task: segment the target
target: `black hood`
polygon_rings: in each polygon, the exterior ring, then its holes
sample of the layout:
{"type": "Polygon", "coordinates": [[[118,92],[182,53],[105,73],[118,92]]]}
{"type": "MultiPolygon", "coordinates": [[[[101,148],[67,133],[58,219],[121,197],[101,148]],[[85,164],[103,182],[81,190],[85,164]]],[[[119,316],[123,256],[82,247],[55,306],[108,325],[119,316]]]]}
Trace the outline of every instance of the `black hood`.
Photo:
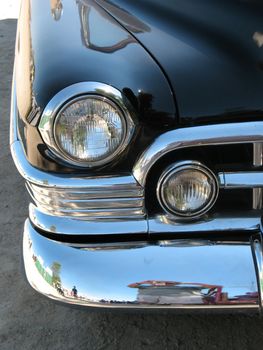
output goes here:
{"type": "Polygon", "coordinates": [[[201,121],[205,122],[259,119],[263,117],[263,1],[249,0],[168,0],[164,1],[152,0],[113,0],[109,1],[97,0],[97,2],[121,23],[145,48],[154,58],[162,68],[169,80],[176,97],[181,123],[201,121]]]}

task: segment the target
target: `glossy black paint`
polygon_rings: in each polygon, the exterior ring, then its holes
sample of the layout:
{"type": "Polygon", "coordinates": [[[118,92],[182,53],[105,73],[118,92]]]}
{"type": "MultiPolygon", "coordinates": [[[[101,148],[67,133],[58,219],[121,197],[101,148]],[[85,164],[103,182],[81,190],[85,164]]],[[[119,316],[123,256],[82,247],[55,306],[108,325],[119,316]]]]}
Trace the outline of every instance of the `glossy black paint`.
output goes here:
{"type": "MultiPolygon", "coordinates": [[[[52,97],[63,88],[81,81],[93,81],[102,82],[113,86],[124,93],[129,100],[136,112],[138,120],[138,127],[131,146],[123,156],[123,160],[115,164],[110,164],[105,171],[109,172],[116,169],[126,171],[130,170],[135,159],[141,151],[159,134],[165,130],[174,128],[176,124],[176,108],[169,84],[158,65],[137,41],[103,9],[93,1],[63,1],[63,13],[54,19],[51,12],[50,1],[32,0],[29,7],[24,4],[21,18],[30,17],[28,30],[26,27],[27,23],[19,25],[20,32],[18,38],[17,59],[17,80],[18,106],[21,119],[23,123],[20,128],[21,137],[25,139],[28,159],[34,165],[40,168],[53,171],[74,171],[74,169],[56,160],[45,147],[36,129],[41,112],[52,97]]],[[[140,30],[149,30],[142,25],[140,30]]]]}
{"type": "Polygon", "coordinates": [[[263,85],[263,1],[241,0],[199,0],[168,0],[164,1],[152,0],[95,0],[50,1],[31,0],[22,2],[22,9],[19,25],[16,59],[16,74],[20,123],[20,135],[24,142],[29,161],[35,166],[50,171],[81,172],[55,159],[50,153],[44,144],[36,128],[42,111],[52,96],[65,87],[81,81],[96,81],[105,83],[113,86],[125,94],[136,111],[138,119],[138,127],[132,143],[121,159],[103,169],[98,169],[99,173],[110,173],[116,171],[129,171],[138,155],[152,142],[154,138],[165,131],[179,126],[200,124],[262,119],[263,115],[263,101],[262,97],[263,85]]]}
{"type": "Polygon", "coordinates": [[[166,73],[169,78],[176,95],[181,124],[208,123],[239,120],[251,120],[263,117],[263,101],[262,97],[263,85],[263,0],[257,0],[135,0],[96,0],[104,7],[134,35],[155,58],[166,73]],[[127,24],[127,17],[130,13],[151,30],[138,32],[127,24]]]}

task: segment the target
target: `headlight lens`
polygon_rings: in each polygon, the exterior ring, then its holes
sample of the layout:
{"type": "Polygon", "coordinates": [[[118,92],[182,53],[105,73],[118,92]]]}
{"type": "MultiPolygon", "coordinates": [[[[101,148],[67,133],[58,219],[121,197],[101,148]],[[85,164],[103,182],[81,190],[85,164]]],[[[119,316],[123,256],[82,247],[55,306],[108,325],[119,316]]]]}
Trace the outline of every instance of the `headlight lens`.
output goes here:
{"type": "Polygon", "coordinates": [[[165,170],[160,179],[158,184],[157,193],[160,203],[164,210],[173,215],[187,217],[195,217],[205,213],[213,206],[218,194],[218,186],[216,177],[208,168],[198,162],[190,161],[185,162],[181,162],[174,165],[165,170]]]}
{"type": "Polygon", "coordinates": [[[59,111],[56,117],[53,130],[55,142],[62,153],[72,161],[89,163],[91,165],[98,165],[106,162],[112,159],[120,149],[125,138],[126,132],[126,123],[121,110],[112,102],[105,98],[97,96],[86,96],[72,101],[59,111]]]}

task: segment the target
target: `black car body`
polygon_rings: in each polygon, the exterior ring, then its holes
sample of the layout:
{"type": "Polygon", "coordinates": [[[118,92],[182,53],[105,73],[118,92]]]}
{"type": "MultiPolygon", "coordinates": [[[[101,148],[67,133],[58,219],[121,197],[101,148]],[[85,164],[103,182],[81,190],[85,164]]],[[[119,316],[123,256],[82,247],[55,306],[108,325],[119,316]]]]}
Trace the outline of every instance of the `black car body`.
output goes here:
{"type": "Polygon", "coordinates": [[[71,0],[23,0],[18,25],[11,111],[11,151],[18,170],[25,179],[27,188],[32,200],[24,230],[23,254],[26,274],[30,284],[41,293],[51,298],[72,304],[91,306],[139,308],[231,308],[260,309],[262,290],[262,248],[263,118],[263,6],[261,1],[155,0],[71,0]]]}

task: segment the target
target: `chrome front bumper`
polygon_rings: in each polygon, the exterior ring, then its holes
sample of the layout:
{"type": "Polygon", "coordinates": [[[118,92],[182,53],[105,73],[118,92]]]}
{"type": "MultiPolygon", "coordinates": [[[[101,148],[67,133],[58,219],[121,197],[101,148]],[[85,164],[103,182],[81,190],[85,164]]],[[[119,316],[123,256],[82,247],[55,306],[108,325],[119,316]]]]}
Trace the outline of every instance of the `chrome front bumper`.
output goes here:
{"type": "Polygon", "coordinates": [[[262,257],[261,243],[256,239],[246,242],[215,242],[200,240],[182,240],[147,242],[138,242],[107,244],[67,244],[48,239],[37,232],[27,219],[24,230],[23,250],[25,269],[27,278],[32,287],[42,294],[50,298],[67,303],[86,306],[107,307],[144,308],[174,308],[185,309],[206,308],[210,309],[232,308],[261,309],[261,293],[258,287],[261,279],[262,257]],[[74,285],[77,290],[77,295],[72,292],[74,285]]]}

